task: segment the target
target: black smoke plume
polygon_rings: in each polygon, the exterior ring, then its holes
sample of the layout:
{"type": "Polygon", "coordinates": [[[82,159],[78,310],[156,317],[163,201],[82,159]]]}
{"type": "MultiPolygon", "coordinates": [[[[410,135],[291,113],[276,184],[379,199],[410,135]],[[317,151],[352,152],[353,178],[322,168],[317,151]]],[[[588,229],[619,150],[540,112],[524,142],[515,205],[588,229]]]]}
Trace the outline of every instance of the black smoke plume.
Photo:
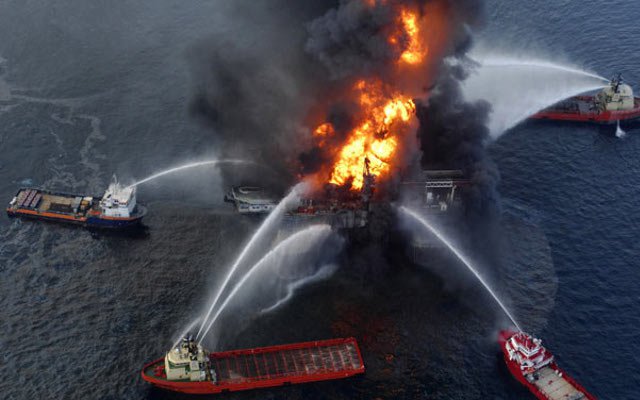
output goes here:
{"type": "Polygon", "coordinates": [[[257,184],[279,190],[284,190],[292,185],[296,178],[297,155],[304,150],[308,136],[302,121],[325,74],[319,66],[303,49],[306,38],[306,22],[328,9],[327,2],[294,2],[282,0],[259,2],[248,0],[236,0],[220,5],[220,14],[211,19],[215,33],[210,38],[202,39],[188,51],[194,92],[190,102],[190,113],[212,130],[216,148],[220,156],[248,159],[261,165],[227,172],[223,177],[228,184],[257,184]]]}
{"type": "MultiPolygon", "coordinates": [[[[339,6],[330,10],[308,24],[309,38],[306,44],[306,50],[325,66],[334,80],[356,75],[360,76],[372,74],[380,75],[386,72],[385,68],[387,64],[398,58],[399,54],[396,47],[390,45],[387,39],[389,27],[395,22],[391,10],[392,5],[380,3],[372,8],[363,1],[341,1],[339,6]]],[[[394,5],[400,2],[390,2],[394,5]]]]}
{"type": "Polygon", "coordinates": [[[472,182],[471,190],[467,192],[466,204],[469,217],[492,216],[499,208],[499,197],[496,190],[496,186],[499,180],[499,173],[496,166],[487,155],[485,146],[489,136],[487,121],[491,108],[487,101],[466,102],[459,85],[467,77],[462,64],[451,65],[444,63],[441,72],[427,100],[417,102],[416,113],[420,123],[417,133],[422,151],[422,167],[426,169],[461,169],[472,182]]]}
{"type": "MultiPolygon", "coordinates": [[[[357,77],[372,75],[384,77],[393,61],[398,58],[397,47],[390,46],[387,40],[388,30],[393,22],[394,8],[400,5],[424,7],[431,3],[440,3],[448,11],[452,28],[445,56],[459,61],[452,63],[440,59],[432,61],[438,65],[436,76],[414,83],[425,90],[425,100],[418,100],[417,115],[420,125],[418,131],[423,167],[462,168],[475,182],[470,202],[479,210],[496,200],[495,187],[499,174],[485,154],[484,143],[487,137],[486,120],[490,110],[486,103],[465,103],[458,84],[464,78],[468,64],[460,62],[471,45],[470,29],[481,25],[483,16],[481,0],[399,0],[377,1],[372,8],[363,0],[322,1],[311,3],[280,0],[271,2],[235,1],[223,10],[218,22],[223,26],[217,36],[199,42],[190,52],[194,89],[191,107],[192,114],[212,128],[221,156],[246,158],[268,166],[268,168],[250,168],[244,176],[234,170],[232,183],[246,182],[274,185],[282,189],[289,186],[301,175],[316,171],[318,166],[329,161],[323,153],[311,145],[310,128],[304,121],[310,109],[317,104],[320,92],[325,94],[357,77]]],[[[335,125],[340,140],[350,128],[350,104],[328,104],[326,119],[335,125]]]]}

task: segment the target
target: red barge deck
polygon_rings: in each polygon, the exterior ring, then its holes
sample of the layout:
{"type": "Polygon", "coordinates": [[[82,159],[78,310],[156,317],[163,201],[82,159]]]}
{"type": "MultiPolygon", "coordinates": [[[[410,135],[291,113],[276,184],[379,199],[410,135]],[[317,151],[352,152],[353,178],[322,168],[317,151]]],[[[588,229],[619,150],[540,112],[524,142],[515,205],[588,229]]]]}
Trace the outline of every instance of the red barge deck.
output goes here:
{"type": "Polygon", "coordinates": [[[146,365],[141,373],[144,380],[164,389],[193,394],[208,394],[255,389],[345,378],[364,373],[365,369],[359,348],[354,338],[348,338],[307,342],[258,348],[211,353],[204,352],[198,344],[183,341],[189,349],[187,359],[198,373],[194,375],[194,369],[191,369],[191,379],[168,379],[166,369],[177,367],[169,358],[172,351],[178,354],[179,348],[173,349],[167,356],[146,365]],[[199,361],[197,354],[204,355],[199,366],[193,364],[199,361]]]}

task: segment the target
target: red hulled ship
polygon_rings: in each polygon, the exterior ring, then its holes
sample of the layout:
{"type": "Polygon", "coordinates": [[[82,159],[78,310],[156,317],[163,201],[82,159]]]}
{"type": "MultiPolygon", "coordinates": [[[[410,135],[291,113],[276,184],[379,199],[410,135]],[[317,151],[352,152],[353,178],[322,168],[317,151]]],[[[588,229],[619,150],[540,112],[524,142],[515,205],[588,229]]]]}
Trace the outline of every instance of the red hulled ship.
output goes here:
{"type": "Polygon", "coordinates": [[[210,353],[205,350],[191,338],[185,338],[163,358],[146,365],[141,373],[144,380],[163,389],[192,394],[208,394],[255,389],[345,378],[364,373],[365,369],[358,345],[354,338],[335,339],[230,351],[210,353]]]}
{"type": "Polygon", "coordinates": [[[595,95],[583,95],[572,97],[540,111],[529,118],[533,119],[598,123],[601,124],[614,124],[620,121],[628,121],[640,119],[640,98],[634,96],[632,87],[622,82],[622,78],[619,76],[611,80],[610,84],[595,95]]]}
{"type": "Polygon", "coordinates": [[[502,330],[499,335],[499,341],[507,366],[514,377],[531,391],[538,399],[545,400],[596,400],[594,396],[589,393],[578,383],[559,368],[555,361],[554,356],[543,347],[540,340],[525,333],[508,330],[502,330]]]}

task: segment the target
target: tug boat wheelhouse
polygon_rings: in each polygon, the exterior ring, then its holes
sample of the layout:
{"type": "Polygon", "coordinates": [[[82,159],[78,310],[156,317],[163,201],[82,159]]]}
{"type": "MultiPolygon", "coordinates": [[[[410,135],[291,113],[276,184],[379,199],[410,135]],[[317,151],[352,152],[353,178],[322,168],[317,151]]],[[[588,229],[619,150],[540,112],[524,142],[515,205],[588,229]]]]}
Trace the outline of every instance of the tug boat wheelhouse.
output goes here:
{"type": "Polygon", "coordinates": [[[213,353],[209,353],[190,337],[183,338],[180,344],[168,352],[165,357],[148,364],[141,371],[142,379],[163,389],[179,392],[195,394],[209,394],[281,386],[301,383],[345,378],[364,373],[364,366],[358,345],[354,338],[336,339],[213,353]]]}
{"type": "Polygon", "coordinates": [[[558,367],[554,360],[554,356],[543,347],[540,339],[534,338],[523,332],[504,330],[499,333],[499,342],[502,349],[505,361],[510,371],[515,378],[529,389],[538,399],[545,400],[595,400],[596,398],[558,367]]]}
{"type": "Polygon", "coordinates": [[[539,112],[530,117],[531,119],[585,122],[604,124],[614,124],[620,121],[636,120],[640,118],[640,98],[634,96],[631,86],[624,84],[620,75],[611,80],[610,84],[595,95],[582,95],[569,98],[539,112]]]}
{"type": "Polygon", "coordinates": [[[35,188],[20,188],[6,209],[8,216],[13,216],[78,224],[89,227],[104,228],[125,228],[134,226],[139,224],[146,213],[146,208],[136,203],[136,187],[122,187],[114,180],[109,186],[102,197],[57,192],[35,188]]]}

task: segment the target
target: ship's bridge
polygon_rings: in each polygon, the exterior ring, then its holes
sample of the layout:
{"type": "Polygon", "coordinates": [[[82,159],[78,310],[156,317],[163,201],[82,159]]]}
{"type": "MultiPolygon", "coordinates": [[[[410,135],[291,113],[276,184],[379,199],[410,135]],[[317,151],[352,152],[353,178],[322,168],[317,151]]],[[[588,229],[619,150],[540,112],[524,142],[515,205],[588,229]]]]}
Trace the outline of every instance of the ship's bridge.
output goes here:
{"type": "Polygon", "coordinates": [[[165,358],[165,369],[167,380],[179,380],[202,381],[207,379],[207,371],[215,382],[215,373],[207,370],[209,362],[207,352],[191,338],[183,338],[180,344],[168,352],[165,358]]]}
{"type": "Polygon", "coordinates": [[[633,89],[628,85],[615,80],[596,95],[596,100],[600,107],[604,111],[626,111],[634,108],[634,96],[633,89]]]}
{"type": "Polygon", "coordinates": [[[123,187],[114,180],[107,189],[100,202],[101,210],[104,216],[111,217],[127,218],[131,216],[136,205],[135,187],[123,187]]]}

